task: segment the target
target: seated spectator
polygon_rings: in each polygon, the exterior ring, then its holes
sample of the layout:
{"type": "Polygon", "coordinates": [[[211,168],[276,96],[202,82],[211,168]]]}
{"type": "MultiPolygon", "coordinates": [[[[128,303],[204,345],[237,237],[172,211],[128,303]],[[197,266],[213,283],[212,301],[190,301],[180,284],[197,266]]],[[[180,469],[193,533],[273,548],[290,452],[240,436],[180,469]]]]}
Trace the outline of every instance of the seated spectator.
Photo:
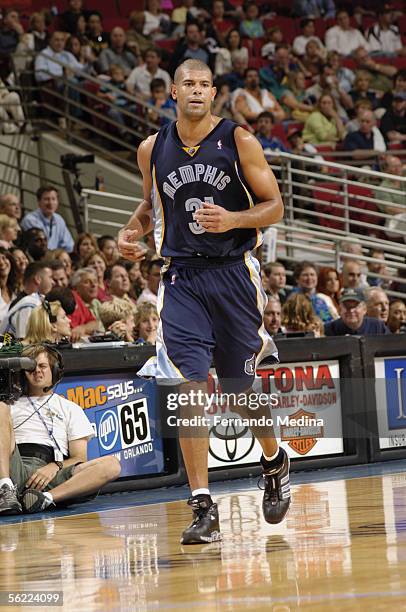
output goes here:
{"type": "Polygon", "coordinates": [[[232,107],[234,112],[238,112],[248,124],[254,123],[258,120],[258,116],[264,111],[268,111],[272,112],[274,119],[278,122],[285,119],[285,113],[273,95],[268,90],[260,88],[260,83],[258,70],[254,68],[247,68],[245,75],[245,83],[244,88],[238,89],[233,92],[232,101],[232,107]]]}
{"type": "Polygon", "coordinates": [[[24,279],[24,274],[27,267],[29,261],[26,255],[22,249],[17,247],[11,247],[9,251],[14,261],[16,270],[16,288],[18,292],[23,291],[24,279]]]}
{"type": "Polygon", "coordinates": [[[72,276],[71,283],[76,304],[74,312],[70,315],[70,319],[72,330],[72,341],[76,341],[92,334],[93,332],[101,329],[100,323],[96,318],[90,307],[92,307],[98,312],[99,304],[96,304],[97,300],[97,279],[95,271],[89,267],[76,270],[72,276]]]}
{"type": "Polygon", "coordinates": [[[361,98],[355,103],[354,107],[355,113],[355,117],[351,121],[347,122],[345,126],[348,134],[359,130],[361,125],[361,118],[365,111],[372,111],[372,105],[370,100],[361,98]]]}
{"type": "Polygon", "coordinates": [[[248,60],[249,58],[248,49],[242,45],[242,40],[238,29],[231,29],[228,33],[225,40],[225,47],[220,47],[216,54],[214,74],[218,77],[231,72],[233,68],[233,58],[240,58],[246,67],[248,66],[248,60]]]}
{"type": "MultiPolygon", "coordinates": [[[[38,54],[35,59],[35,78],[38,84],[51,84],[59,91],[64,91],[65,83],[61,80],[64,75],[64,70],[69,70],[81,74],[83,70],[83,65],[69,52],[65,50],[66,37],[64,32],[58,31],[54,31],[51,35],[49,41],[49,45],[38,54]]],[[[73,77],[67,76],[68,80],[73,77]]]]}
{"type": "Polygon", "coordinates": [[[370,53],[382,56],[395,56],[403,52],[403,46],[398,26],[393,23],[393,9],[387,5],[382,5],[378,10],[378,21],[369,28],[366,34],[366,39],[368,43],[370,53]]]}
{"type": "Polygon", "coordinates": [[[320,267],[318,274],[317,292],[326,296],[331,300],[330,309],[333,313],[334,309],[336,316],[333,318],[338,318],[339,299],[342,289],[339,274],[335,268],[329,267],[320,267]]]}
{"type": "Polygon", "coordinates": [[[404,302],[400,299],[397,298],[389,304],[389,315],[387,325],[389,329],[392,334],[405,333],[406,331],[406,306],[404,302]]]}
{"type": "Polygon", "coordinates": [[[320,74],[325,63],[325,59],[326,55],[325,51],[318,41],[312,39],[307,42],[305,47],[305,51],[301,59],[301,66],[304,71],[307,78],[311,78],[313,79],[320,74]]]}
{"type": "Polygon", "coordinates": [[[225,19],[225,6],[223,0],[213,0],[212,4],[211,19],[211,26],[216,37],[222,48],[225,44],[225,37],[233,27],[233,21],[225,19]]]}
{"type": "Polygon", "coordinates": [[[0,79],[7,79],[11,71],[11,66],[10,59],[12,55],[16,50],[19,43],[24,33],[24,30],[20,22],[18,12],[12,8],[4,10],[0,24],[0,79]]]}
{"type": "Polygon", "coordinates": [[[110,235],[103,235],[97,239],[98,248],[103,254],[105,258],[107,266],[113,265],[119,258],[119,254],[116,241],[114,237],[110,235]]]}
{"type": "Polygon", "coordinates": [[[345,10],[341,10],[337,12],[336,21],[338,24],[328,29],[325,36],[325,43],[328,51],[337,51],[341,55],[346,56],[351,55],[352,52],[359,47],[362,47],[368,51],[368,44],[364,37],[359,30],[351,27],[349,13],[345,10]]]}
{"type": "Polygon", "coordinates": [[[391,110],[392,108],[393,99],[397,93],[406,93],[406,69],[401,69],[394,75],[393,80],[393,86],[390,90],[385,92],[385,93],[380,101],[380,108],[384,108],[387,110],[391,110]]]}
{"type": "MultiPolygon", "coordinates": [[[[368,256],[372,258],[382,260],[379,262],[367,262],[368,272],[372,274],[379,274],[383,276],[387,275],[388,271],[385,264],[385,255],[383,250],[374,248],[371,248],[368,253],[368,256]]],[[[368,275],[367,278],[368,285],[371,287],[380,287],[384,289],[388,287],[388,283],[386,279],[368,275]]]]}
{"type": "Polygon", "coordinates": [[[353,335],[368,336],[389,334],[390,333],[383,321],[366,316],[366,311],[365,298],[362,290],[350,288],[343,291],[339,300],[339,310],[340,318],[325,324],[324,329],[325,336],[336,336],[353,335]]]}
{"type": "Polygon", "coordinates": [[[394,175],[394,179],[386,178],[380,182],[380,186],[385,189],[396,190],[397,193],[385,191],[377,188],[375,191],[375,198],[378,200],[376,204],[381,212],[392,216],[392,218],[386,219],[385,224],[386,232],[390,237],[399,238],[399,234],[394,232],[398,224],[398,220],[402,221],[406,212],[406,182],[397,180],[395,176],[404,176],[405,169],[399,157],[387,155],[383,169],[385,173],[394,175]]]}
{"type": "Polygon", "coordinates": [[[264,37],[264,31],[263,27],[262,22],[259,18],[259,9],[255,2],[249,2],[245,10],[245,18],[241,21],[240,28],[240,33],[242,37],[246,37],[251,39],[260,38],[264,37]]]}
{"type": "Polygon", "coordinates": [[[261,49],[261,57],[266,58],[272,60],[275,54],[276,46],[284,42],[284,38],[282,30],[279,26],[273,26],[266,29],[265,36],[265,40],[264,44],[261,49]]]}
{"type": "Polygon", "coordinates": [[[52,343],[58,343],[62,341],[70,341],[71,329],[71,324],[67,315],[60,302],[56,301],[50,302],[45,298],[41,304],[32,310],[26,328],[26,335],[24,339],[24,344],[31,344],[47,342],[52,343]]]}
{"type": "Polygon", "coordinates": [[[159,317],[155,305],[150,302],[144,302],[139,305],[135,318],[135,334],[137,338],[136,344],[156,344],[156,338],[159,320],[159,317]]]}
{"type": "Polygon", "coordinates": [[[19,197],[10,193],[8,193],[0,196],[0,213],[8,215],[10,217],[15,218],[18,222],[21,218],[22,214],[22,209],[19,197]]]}
{"type": "Polygon", "coordinates": [[[107,267],[106,260],[103,254],[100,250],[96,249],[88,254],[88,255],[83,261],[83,267],[90,267],[94,269],[96,273],[97,277],[98,287],[97,298],[100,302],[104,302],[110,299],[104,279],[104,273],[107,267]]]}
{"type": "Polygon", "coordinates": [[[155,123],[161,126],[171,122],[177,118],[177,105],[171,95],[168,95],[165,82],[163,79],[157,78],[151,81],[150,90],[150,98],[147,100],[150,105],[154,106],[155,109],[159,109],[166,112],[167,116],[161,115],[152,108],[147,108],[147,115],[149,120],[153,123],[155,123]]]}
{"type": "Polygon", "coordinates": [[[96,57],[100,55],[101,51],[108,48],[110,43],[110,37],[109,33],[104,31],[101,14],[97,11],[90,11],[88,16],[87,25],[87,38],[91,49],[96,57]]]}
{"type": "Polygon", "coordinates": [[[386,111],[381,120],[380,127],[382,133],[387,143],[397,142],[395,143],[406,143],[406,91],[404,92],[394,92],[392,106],[392,108],[386,111]]]}
{"type": "MultiPolygon", "coordinates": [[[[323,157],[317,154],[317,149],[309,143],[304,143],[302,130],[294,127],[288,131],[287,138],[290,144],[291,152],[296,155],[311,155],[316,162],[320,163],[323,161],[323,157]]],[[[293,161],[294,167],[303,170],[309,169],[309,163],[298,161],[293,161]]],[[[301,177],[300,175],[295,178],[296,181],[303,182],[307,182],[306,176],[301,177]]],[[[328,167],[322,167],[318,171],[328,173],[328,167]]]]}
{"type": "Polygon", "coordinates": [[[94,235],[88,232],[83,232],[79,234],[74,244],[74,247],[71,256],[77,268],[82,267],[84,260],[88,257],[90,253],[94,252],[98,248],[96,239],[94,235]]]}
{"type": "MultiPolygon", "coordinates": [[[[0,335],[7,333],[11,333],[17,339],[21,339],[25,337],[26,333],[26,325],[32,310],[41,303],[42,299],[52,288],[54,284],[49,266],[45,263],[39,262],[32,262],[27,267],[24,274],[24,290],[10,304],[6,315],[3,319],[0,326],[0,335]]],[[[10,260],[12,261],[11,255],[10,260]]]]}
{"type": "Polygon", "coordinates": [[[265,330],[272,336],[285,331],[281,326],[281,316],[282,310],[281,303],[279,299],[272,296],[268,296],[268,301],[264,313],[263,317],[265,330]]]}
{"type": "Polygon", "coordinates": [[[305,122],[309,116],[314,110],[314,107],[306,93],[305,86],[305,74],[299,70],[289,74],[285,90],[280,99],[282,106],[291,116],[295,121],[305,122]]]}
{"type": "Polygon", "coordinates": [[[346,130],[338,113],[334,98],[329,94],[323,94],[318,101],[316,105],[316,110],[312,112],[306,121],[303,131],[303,137],[304,141],[309,142],[314,145],[323,144],[329,144],[333,146],[345,137],[346,130]]]}
{"type": "Polygon", "coordinates": [[[36,193],[38,208],[34,211],[27,214],[20,223],[23,230],[27,230],[35,227],[43,230],[47,238],[47,244],[49,249],[63,248],[70,252],[73,250],[74,242],[70,232],[63,218],[56,212],[59,206],[59,193],[57,189],[51,185],[46,185],[38,189],[36,193]]]}
{"type": "Polygon", "coordinates": [[[329,67],[333,70],[338,82],[338,88],[341,89],[347,93],[351,90],[353,83],[355,79],[355,75],[353,71],[346,67],[342,66],[342,61],[341,56],[338,52],[334,51],[330,51],[327,55],[327,63],[329,67]]]}
{"type": "Polygon", "coordinates": [[[16,265],[12,256],[7,250],[0,246],[0,330],[10,305],[16,296],[17,286],[17,274],[16,265]]]}
{"type": "Polygon", "coordinates": [[[319,37],[315,33],[315,24],[314,19],[310,18],[303,18],[300,22],[300,26],[301,34],[294,39],[292,49],[295,54],[300,57],[304,55],[305,53],[307,43],[312,40],[316,41],[318,44],[320,49],[324,49],[322,42],[319,37]]]}
{"type": "Polygon", "coordinates": [[[124,31],[121,27],[116,27],[112,29],[110,36],[110,44],[109,48],[103,49],[98,57],[96,65],[99,73],[106,75],[108,75],[112,65],[119,65],[123,70],[126,78],[133,69],[137,66],[139,62],[136,56],[131,49],[126,46],[126,35],[124,31]]]}
{"type": "Polygon", "coordinates": [[[112,103],[107,106],[106,113],[108,117],[118,124],[117,130],[121,138],[125,141],[131,143],[134,136],[127,131],[127,126],[134,127],[135,121],[135,117],[137,113],[137,105],[132,103],[123,93],[127,90],[125,79],[125,73],[123,69],[120,65],[112,64],[109,69],[110,80],[108,84],[101,86],[97,95],[101,100],[112,103]],[[122,113],[123,109],[131,113],[131,116],[126,113],[122,113]]]}
{"type": "Polygon", "coordinates": [[[0,494],[0,513],[13,514],[41,512],[69,499],[81,498],[97,492],[106,483],[117,478],[120,474],[120,464],[116,457],[108,456],[87,461],[87,443],[94,435],[93,429],[82,408],[54,392],[53,388],[58,378],[54,373],[61,370],[54,352],[40,344],[24,348],[22,356],[36,360],[36,368],[34,372],[24,372],[26,383],[26,390],[24,395],[10,406],[4,403],[0,404],[1,418],[3,425],[0,432],[1,464],[5,467],[0,494]],[[58,416],[52,437],[46,427],[34,429],[31,419],[34,404],[36,412],[42,404],[47,404],[47,409],[58,416]],[[32,455],[32,446],[43,447],[41,458],[32,455]],[[56,464],[55,459],[54,446],[58,448],[62,456],[56,464]]]}
{"type": "Polygon", "coordinates": [[[65,267],[62,261],[58,260],[54,260],[49,263],[49,266],[52,271],[52,278],[54,282],[54,287],[67,288],[69,285],[69,279],[66,273],[65,267]]]}
{"type": "Polygon", "coordinates": [[[383,289],[379,287],[373,287],[366,291],[366,302],[367,316],[382,320],[386,324],[388,320],[389,312],[389,300],[387,295],[383,289]]]}
{"type": "Polygon", "coordinates": [[[371,77],[371,82],[370,86],[374,91],[381,92],[387,92],[391,87],[391,80],[398,70],[393,66],[386,64],[380,64],[375,61],[369,56],[367,48],[361,46],[353,50],[352,56],[354,60],[356,70],[365,70],[369,72],[371,77]]]}
{"type": "Polygon", "coordinates": [[[22,239],[21,237],[22,246],[25,252],[31,261],[39,261],[45,258],[48,253],[48,247],[47,238],[43,230],[36,227],[32,227],[22,233],[22,239]]]}
{"type": "Polygon", "coordinates": [[[361,70],[356,72],[355,76],[355,80],[353,85],[353,89],[349,92],[354,104],[362,100],[368,100],[371,104],[373,110],[375,110],[379,105],[378,99],[375,92],[370,89],[371,80],[370,73],[367,71],[361,70]]]}
{"type": "Polygon", "coordinates": [[[264,111],[257,117],[257,131],[256,136],[262,147],[265,155],[267,155],[272,152],[288,152],[288,150],[279,138],[275,137],[272,132],[273,131],[274,123],[273,115],[268,111],[264,111]]]}
{"type": "Polygon", "coordinates": [[[100,307],[100,315],[101,321],[106,331],[111,331],[123,340],[127,342],[134,342],[134,337],[135,319],[136,307],[126,300],[114,297],[110,301],[104,302],[100,307]]]}
{"type": "Polygon", "coordinates": [[[147,285],[147,281],[144,277],[141,272],[141,266],[139,261],[133,262],[134,261],[125,262],[125,266],[128,272],[130,280],[131,286],[129,293],[130,297],[136,302],[138,298],[147,285]]]}
{"type": "Polygon", "coordinates": [[[292,8],[292,15],[295,17],[306,17],[317,18],[322,17],[325,19],[334,18],[336,14],[335,4],[334,0],[294,0],[292,8]]]}
{"type": "Polygon", "coordinates": [[[313,332],[316,337],[323,335],[323,323],[315,313],[313,309],[312,303],[308,296],[300,293],[290,295],[283,307],[282,312],[282,324],[286,330],[287,333],[294,332],[313,332]]]}
{"type": "Polygon", "coordinates": [[[245,76],[248,66],[248,60],[245,59],[239,56],[234,56],[232,60],[232,70],[230,73],[226,73],[223,77],[224,82],[228,84],[231,92],[232,92],[239,88],[243,88],[245,83],[245,76]]]}
{"type": "Polygon", "coordinates": [[[73,270],[72,261],[68,252],[63,249],[54,249],[50,254],[51,258],[61,261],[64,265],[67,277],[70,279],[73,270]]]}
{"type": "Polygon", "coordinates": [[[171,78],[168,72],[160,68],[161,56],[160,51],[156,49],[149,49],[143,54],[144,64],[133,69],[126,81],[126,86],[129,93],[141,95],[144,99],[148,99],[152,93],[150,88],[152,80],[158,78],[163,80],[165,85],[166,93],[169,96],[171,85],[171,78]]]}
{"type": "Polygon", "coordinates": [[[148,264],[146,280],[147,280],[147,286],[142,292],[139,297],[137,301],[137,306],[138,306],[145,302],[149,302],[156,306],[157,304],[157,298],[160,279],[161,273],[161,268],[163,261],[159,259],[154,259],[156,260],[151,260],[148,264]]]}
{"type": "Polygon", "coordinates": [[[145,36],[143,32],[146,19],[143,11],[134,11],[130,13],[129,22],[129,28],[127,31],[127,45],[136,55],[143,54],[148,49],[154,48],[154,44],[150,36],[145,36]]]}
{"type": "Polygon", "coordinates": [[[198,19],[201,9],[200,9],[194,5],[194,0],[182,0],[181,4],[175,7],[171,15],[171,20],[173,28],[172,35],[173,38],[177,38],[183,36],[185,31],[185,25],[191,21],[198,19]]]}
{"type": "Polygon", "coordinates": [[[296,285],[292,291],[291,295],[294,295],[295,293],[304,294],[308,297],[311,302],[314,312],[323,322],[330,321],[336,317],[336,312],[331,300],[326,295],[318,293],[316,289],[318,281],[317,271],[314,265],[308,261],[304,261],[296,265],[294,272],[294,278],[296,285]]]}
{"type": "Polygon", "coordinates": [[[130,288],[131,286],[129,276],[126,268],[119,261],[111,266],[107,267],[104,273],[104,278],[108,294],[111,296],[126,300],[132,304],[134,303],[132,299],[129,295],[130,288]]]}
{"type": "Polygon", "coordinates": [[[357,261],[348,259],[346,259],[343,266],[342,271],[342,282],[343,288],[348,289],[360,289],[363,287],[362,270],[361,264],[357,261]]]}
{"type": "Polygon", "coordinates": [[[29,69],[31,67],[34,54],[38,53],[47,47],[49,43],[49,34],[47,28],[44,12],[35,12],[30,15],[29,22],[29,31],[21,36],[20,41],[16,50],[16,55],[14,58],[14,65],[18,74],[29,69]]]}
{"type": "Polygon", "coordinates": [[[202,61],[210,66],[210,68],[214,69],[214,59],[205,46],[202,29],[195,23],[187,23],[185,29],[185,34],[184,38],[180,39],[176,46],[171,59],[169,69],[169,74],[173,77],[177,67],[187,59],[196,59],[202,61]]]}
{"type": "Polygon", "coordinates": [[[89,13],[83,9],[83,0],[68,0],[68,9],[60,15],[60,27],[63,31],[71,34],[75,34],[75,29],[78,17],[82,16],[86,19],[89,13]]]}
{"type": "MultiPolygon", "coordinates": [[[[67,39],[65,47],[66,51],[72,54],[81,65],[84,73],[94,76],[98,76],[94,65],[96,58],[85,36],[72,35],[67,39]]],[[[81,76],[77,75],[76,80],[79,84],[83,78],[81,76]]],[[[86,26],[85,22],[83,26],[86,26]]]]}
{"type": "Polygon", "coordinates": [[[353,159],[358,160],[362,160],[368,162],[374,161],[378,155],[386,150],[386,145],[383,137],[376,125],[376,119],[373,111],[364,111],[360,118],[360,129],[347,134],[343,143],[343,149],[346,151],[351,151],[353,159]]]}
{"type": "Polygon", "coordinates": [[[282,95],[285,91],[285,84],[290,74],[299,69],[299,60],[295,60],[290,54],[290,46],[284,43],[276,45],[274,56],[268,66],[261,68],[260,73],[261,81],[261,85],[272,91],[275,97],[279,100],[282,95]]]}
{"type": "MultiPolygon", "coordinates": [[[[15,134],[21,132],[26,125],[26,121],[19,94],[16,92],[10,92],[0,77],[0,126],[3,134],[15,134]]],[[[30,125],[29,132],[32,129],[30,125]]]]}
{"type": "Polygon", "coordinates": [[[287,298],[286,285],[286,270],[284,265],[280,262],[276,261],[268,264],[264,268],[267,274],[268,282],[267,292],[269,296],[280,301],[281,304],[284,304],[287,298]]]}
{"type": "Polygon", "coordinates": [[[19,230],[19,226],[17,220],[5,214],[0,214],[0,246],[6,249],[9,249],[13,247],[18,235],[19,230]]]}
{"type": "Polygon", "coordinates": [[[335,101],[338,113],[342,121],[346,122],[348,119],[347,109],[351,109],[353,105],[351,97],[346,91],[340,87],[338,79],[333,69],[328,64],[324,64],[317,83],[306,89],[306,99],[312,104],[320,100],[321,96],[325,94],[330,94],[335,101]]]}
{"type": "Polygon", "coordinates": [[[161,11],[161,0],[146,0],[146,10],[144,11],[145,19],[145,23],[143,29],[144,36],[150,36],[154,40],[166,38],[170,31],[171,24],[169,16],[161,11]]]}

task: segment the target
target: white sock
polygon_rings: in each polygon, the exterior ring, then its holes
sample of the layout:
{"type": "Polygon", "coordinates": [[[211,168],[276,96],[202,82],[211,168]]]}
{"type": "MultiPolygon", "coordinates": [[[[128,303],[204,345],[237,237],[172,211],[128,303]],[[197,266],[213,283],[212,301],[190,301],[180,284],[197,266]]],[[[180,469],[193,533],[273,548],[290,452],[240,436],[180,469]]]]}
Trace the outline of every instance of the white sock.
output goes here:
{"type": "Polygon", "coordinates": [[[49,492],[43,492],[43,494],[46,498],[48,501],[46,508],[47,507],[52,504],[54,503],[52,494],[49,492]]]}
{"type": "Polygon", "coordinates": [[[208,488],[200,488],[192,491],[192,496],[194,497],[198,495],[209,495],[210,497],[210,492],[208,488]]]}
{"type": "Polygon", "coordinates": [[[6,484],[11,487],[14,487],[14,484],[11,479],[7,477],[8,478],[4,478],[0,479],[0,487],[6,484]]]}
{"type": "Polygon", "coordinates": [[[277,457],[279,453],[279,448],[278,448],[275,454],[270,457],[269,457],[264,454],[263,455],[265,460],[269,462],[270,462],[277,458],[277,457]]]}

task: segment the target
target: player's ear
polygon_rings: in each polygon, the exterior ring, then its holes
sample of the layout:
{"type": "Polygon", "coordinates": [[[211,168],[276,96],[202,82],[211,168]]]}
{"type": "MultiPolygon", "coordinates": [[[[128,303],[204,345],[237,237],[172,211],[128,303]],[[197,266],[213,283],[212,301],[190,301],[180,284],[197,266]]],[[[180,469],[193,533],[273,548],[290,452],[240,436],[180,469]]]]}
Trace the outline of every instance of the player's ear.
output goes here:
{"type": "Polygon", "coordinates": [[[213,102],[217,93],[217,89],[214,85],[212,88],[212,100],[213,102]]]}
{"type": "Polygon", "coordinates": [[[177,99],[176,94],[176,86],[177,85],[173,84],[171,86],[171,95],[174,100],[176,100],[177,99]]]}

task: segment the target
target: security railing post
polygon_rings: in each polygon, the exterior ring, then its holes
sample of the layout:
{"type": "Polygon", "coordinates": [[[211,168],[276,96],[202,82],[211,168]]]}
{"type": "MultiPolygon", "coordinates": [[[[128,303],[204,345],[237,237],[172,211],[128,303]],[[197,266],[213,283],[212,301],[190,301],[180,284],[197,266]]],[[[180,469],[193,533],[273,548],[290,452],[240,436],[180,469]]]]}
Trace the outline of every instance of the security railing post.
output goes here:
{"type": "Polygon", "coordinates": [[[345,232],[348,234],[350,231],[350,227],[349,204],[348,181],[348,174],[346,169],[344,172],[344,181],[343,185],[344,191],[344,206],[345,228],[345,232]]]}

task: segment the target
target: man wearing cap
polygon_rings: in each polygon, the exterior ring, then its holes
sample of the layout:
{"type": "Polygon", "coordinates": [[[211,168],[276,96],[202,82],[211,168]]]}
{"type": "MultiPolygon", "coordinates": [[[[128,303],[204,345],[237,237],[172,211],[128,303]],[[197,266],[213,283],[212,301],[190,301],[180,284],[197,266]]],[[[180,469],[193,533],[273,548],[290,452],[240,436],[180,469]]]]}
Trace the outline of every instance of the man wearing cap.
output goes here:
{"type": "Polygon", "coordinates": [[[393,93],[392,107],[383,115],[380,126],[381,131],[387,142],[397,142],[406,143],[406,91],[399,91],[393,93]]]}
{"type": "Polygon", "coordinates": [[[390,333],[383,321],[381,320],[366,316],[366,307],[364,294],[362,290],[349,288],[344,290],[339,300],[339,308],[340,318],[325,324],[324,327],[325,336],[363,335],[364,336],[384,335],[390,333]]]}

